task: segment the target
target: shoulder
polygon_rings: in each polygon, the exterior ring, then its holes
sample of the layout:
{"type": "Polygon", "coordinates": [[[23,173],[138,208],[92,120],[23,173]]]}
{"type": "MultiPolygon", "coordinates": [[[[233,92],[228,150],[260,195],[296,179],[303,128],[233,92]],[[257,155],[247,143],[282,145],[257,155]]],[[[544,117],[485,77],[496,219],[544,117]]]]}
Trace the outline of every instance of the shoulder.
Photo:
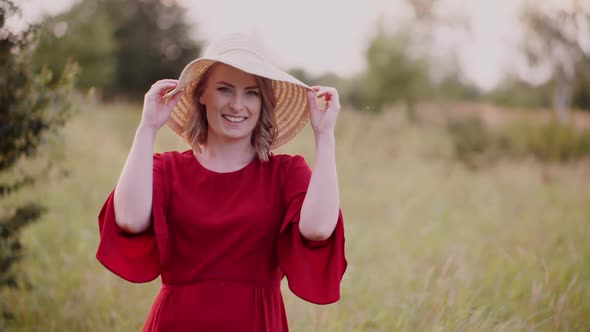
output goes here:
{"type": "Polygon", "coordinates": [[[194,162],[194,157],[191,150],[181,151],[173,151],[157,152],[153,154],[154,162],[154,166],[166,167],[175,168],[180,168],[188,166],[192,162],[194,162]]]}
{"type": "Polygon", "coordinates": [[[303,156],[299,155],[279,154],[273,154],[268,161],[271,163],[275,163],[279,168],[283,169],[289,169],[297,166],[308,165],[303,156]]]}
{"type": "Polygon", "coordinates": [[[181,151],[183,152],[179,151],[171,150],[173,151],[158,152],[154,153],[154,158],[161,159],[166,159],[172,161],[180,162],[184,162],[191,161],[194,157],[191,150],[181,151]]]}
{"type": "Polygon", "coordinates": [[[278,154],[276,155],[272,155],[268,162],[276,164],[273,168],[275,168],[278,172],[283,180],[285,178],[290,179],[294,177],[300,177],[307,178],[311,175],[311,170],[308,164],[303,156],[299,155],[278,154]]]}
{"type": "Polygon", "coordinates": [[[192,150],[188,149],[190,150],[182,151],[183,152],[174,150],[161,152],[156,152],[154,153],[154,157],[171,159],[172,160],[179,160],[193,158],[192,150]]]}

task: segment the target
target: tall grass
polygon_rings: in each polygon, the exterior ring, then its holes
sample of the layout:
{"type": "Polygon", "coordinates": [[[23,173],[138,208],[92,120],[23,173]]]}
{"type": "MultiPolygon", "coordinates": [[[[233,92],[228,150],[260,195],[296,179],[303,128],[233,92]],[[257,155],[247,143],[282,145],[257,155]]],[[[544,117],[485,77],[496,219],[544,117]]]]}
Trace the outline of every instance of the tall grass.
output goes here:
{"type": "MultiPolygon", "coordinates": [[[[342,300],[333,306],[314,306],[296,298],[283,288],[292,331],[590,331],[590,167],[583,163],[562,166],[546,165],[530,160],[500,162],[475,172],[454,161],[452,145],[445,128],[425,125],[407,125],[396,113],[364,114],[343,110],[337,127],[338,161],[342,208],[345,218],[349,267],[342,284],[342,300]]],[[[9,304],[16,318],[11,321],[0,321],[0,331],[135,331],[140,329],[159,286],[158,281],[140,285],[124,282],[103,268],[94,258],[98,237],[96,218],[99,208],[114,185],[125,160],[140,114],[138,106],[93,104],[88,102],[80,115],[66,128],[64,149],[70,174],[65,180],[48,180],[27,192],[20,193],[14,200],[37,198],[47,203],[50,212],[23,233],[28,255],[22,262],[32,287],[22,290],[4,290],[0,297],[9,304]]],[[[313,139],[309,127],[280,152],[303,154],[313,164],[313,139]]],[[[166,128],[158,138],[156,151],[186,147],[166,128]]]]}

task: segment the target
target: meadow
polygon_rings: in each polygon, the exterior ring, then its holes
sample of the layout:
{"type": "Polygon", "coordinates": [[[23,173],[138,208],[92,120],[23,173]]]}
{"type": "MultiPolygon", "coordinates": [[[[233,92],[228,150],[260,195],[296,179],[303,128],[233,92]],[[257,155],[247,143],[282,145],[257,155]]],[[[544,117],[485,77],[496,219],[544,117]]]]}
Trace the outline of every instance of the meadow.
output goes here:
{"type": "MultiPolygon", "coordinates": [[[[312,305],[296,298],[282,283],[291,331],[590,331],[590,163],[586,161],[558,165],[537,162],[533,159],[507,160],[472,169],[455,160],[449,137],[444,126],[434,123],[407,124],[401,112],[385,111],[379,114],[361,113],[343,109],[337,129],[337,154],[342,208],[345,218],[347,258],[349,266],[342,283],[342,298],[337,304],[326,306],[312,305]]],[[[106,197],[115,184],[128,152],[140,115],[140,106],[120,103],[106,105],[87,100],[78,105],[80,113],[65,127],[61,150],[66,177],[53,176],[12,197],[12,201],[41,200],[49,210],[39,221],[24,230],[23,241],[26,251],[21,264],[31,286],[18,290],[3,290],[1,296],[14,314],[13,320],[0,320],[0,331],[136,331],[140,329],[159,287],[159,280],[146,284],[129,284],[109,272],[95,259],[98,237],[97,214],[106,197]]],[[[280,151],[304,156],[313,165],[313,139],[309,125],[304,132],[280,151]]],[[[165,127],[157,138],[156,151],[183,150],[187,147],[165,127]]]]}

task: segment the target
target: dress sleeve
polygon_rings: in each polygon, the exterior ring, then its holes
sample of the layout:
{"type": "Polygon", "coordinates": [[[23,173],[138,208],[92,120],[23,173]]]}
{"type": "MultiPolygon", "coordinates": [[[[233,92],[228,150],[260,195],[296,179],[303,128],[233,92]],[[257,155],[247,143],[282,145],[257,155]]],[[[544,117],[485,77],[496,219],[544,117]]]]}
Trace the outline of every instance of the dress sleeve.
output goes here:
{"type": "Polygon", "coordinates": [[[311,176],[311,170],[302,157],[296,155],[291,162],[291,166],[283,176],[282,195],[285,212],[277,244],[278,258],[281,269],[288,279],[289,287],[294,294],[307,301],[318,304],[327,304],[335,302],[340,298],[340,283],[347,265],[344,250],[344,235],[343,218],[340,210],[337,224],[330,238],[324,241],[309,241],[302,236],[299,229],[300,212],[307,190],[311,176]]]}
{"type": "Polygon", "coordinates": [[[139,283],[151,281],[160,275],[163,255],[167,240],[167,229],[165,216],[167,191],[165,177],[165,170],[164,155],[155,153],[153,161],[153,185],[152,210],[150,226],[146,231],[136,234],[127,233],[116,224],[114,208],[114,188],[101,208],[98,218],[100,240],[96,256],[99,261],[113,273],[129,281],[139,283]]]}

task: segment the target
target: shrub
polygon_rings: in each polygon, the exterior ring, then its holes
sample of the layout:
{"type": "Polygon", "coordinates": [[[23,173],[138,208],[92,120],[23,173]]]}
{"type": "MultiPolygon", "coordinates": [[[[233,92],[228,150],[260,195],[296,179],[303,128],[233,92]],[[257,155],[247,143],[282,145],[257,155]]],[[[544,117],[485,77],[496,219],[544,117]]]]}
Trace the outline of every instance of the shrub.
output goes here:
{"type": "Polygon", "coordinates": [[[523,122],[519,122],[510,125],[503,129],[498,139],[499,145],[503,151],[515,156],[531,155],[542,161],[566,162],[580,159],[590,157],[590,131],[576,128],[571,125],[563,125],[556,122],[552,122],[547,124],[534,124],[523,122]]]}
{"type": "Polygon", "coordinates": [[[516,158],[533,157],[541,161],[560,162],[567,162],[590,157],[590,131],[576,128],[571,125],[563,125],[556,122],[541,124],[524,121],[517,121],[492,130],[478,117],[473,117],[450,120],[447,127],[455,151],[455,155],[459,160],[471,163],[476,160],[484,158],[489,161],[504,157],[516,158]]]}
{"type": "MultiPolygon", "coordinates": [[[[44,210],[43,206],[37,202],[31,202],[18,206],[7,206],[7,197],[16,191],[34,183],[38,175],[26,174],[14,167],[24,157],[33,157],[50,135],[63,126],[72,113],[68,97],[71,91],[76,69],[74,64],[69,64],[61,76],[55,77],[48,69],[36,74],[31,71],[30,46],[34,41],[36,34],[36,27],[30,27],[17,34],[10,32],[5,25],[7,19],[20,13],[15,4],[9,0],[0,0],[0,138],[0,199],[3,203],[0,207],[0,287],[17,287],[21,278],[15,264],[22,254],[22,247],[19,237],[20,230],[32,221],[37,220],[44,210]]],[[[7,308],[2,308],[4,301],[0,301],[0,311],[4,316],[8,316],[7,308]]]]}
{"type": "Polygon", "coordinates": [[[462,161],[473,161],[475,158],[483,156],[487,152],[489,152],[493,144],[493,139],[492,134],[481,119],[475,116],[455,119],[449,121],[447,125],[447,129],[450,134],[452,143],[454,147],[455,156],[462,161]]]}

